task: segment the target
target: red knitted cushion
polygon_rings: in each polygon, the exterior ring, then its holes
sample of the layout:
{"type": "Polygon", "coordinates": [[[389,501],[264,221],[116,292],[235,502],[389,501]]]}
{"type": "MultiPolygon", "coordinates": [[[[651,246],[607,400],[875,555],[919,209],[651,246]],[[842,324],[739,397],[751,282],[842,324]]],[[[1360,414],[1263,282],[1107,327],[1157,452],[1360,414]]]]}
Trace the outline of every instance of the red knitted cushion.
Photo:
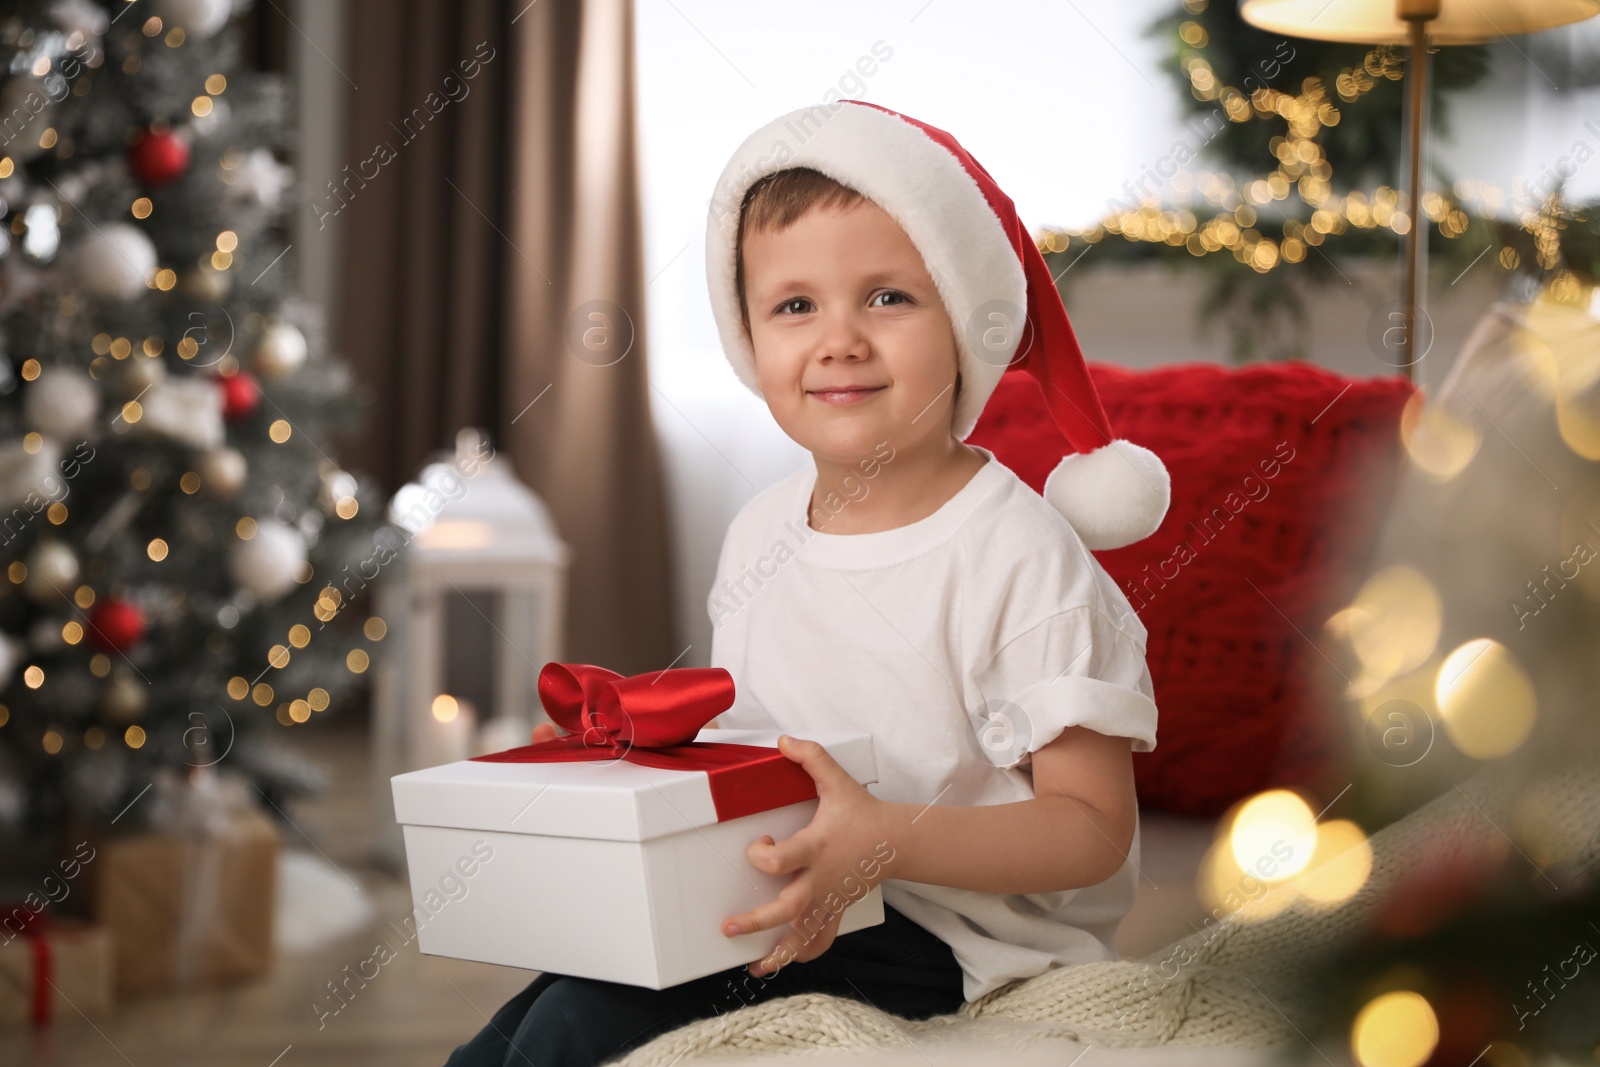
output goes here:
{"type": "MultiPolygon", "coordinates": [[[[1141,803],[1175,812],[1216,817],[1236,800],[1273,786],[1298,787],[1328,802],[1351,780],[1338,669],[1323,652],[1325,621],[1352,598],[1364,574],[1400,468],[1399,416],[1413,388],[1400,378],[1350,379],[1298,362],[1230,369],[1208,364],[1172,365],[1142,372],[1093,363],[1089,369],[1116,434],[1160,455],[1172,477],[1172,507],[1156,533],[1135,545],[1096,554],[1134,606],[1149,635],[1147,658],[1160,711],[1156,751],[1134,756],[1141,803]]],[[[1022,371],[1005,373],[967,442],[987,448],[1037,491],[1069,446],[1052,421],[1034,379],[1022,371]]]]}

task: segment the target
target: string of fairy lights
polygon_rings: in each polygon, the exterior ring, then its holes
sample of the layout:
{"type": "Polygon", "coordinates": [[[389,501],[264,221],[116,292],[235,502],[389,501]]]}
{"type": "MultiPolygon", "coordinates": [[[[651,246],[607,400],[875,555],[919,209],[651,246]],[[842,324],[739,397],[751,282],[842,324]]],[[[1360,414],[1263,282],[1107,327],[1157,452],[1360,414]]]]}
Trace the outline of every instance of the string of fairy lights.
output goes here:
{"type": "MultiPolygon", "coordinates": [[[[1282,121],[1286,129],[1268,143],[1276,164],[1268,175],[1242,181],[1227,173],[1178,169],[1167,183],[1173,203],[1165,204],[1158,195],[1141,196],[1139,206],[1110,212],[1088,228],[1048,228],[1036,239],[1041,252],[1061,253],[1078,244],[1094,245],[1114,234],[1129,242],[1181,247],[1197,258],[1226,253],[1261,274],[1305,261],[1311,250],[1346,232],[1386,229],[1400,237],[1413,225],[1403,193],[1386,185],[1341,193],[1333,190],[1333,169],[1318,138],[1341,122],[1341,105],[1352,105],[1383,81],[1400,81],[1404,75],[1404,51],[1386,44],[1370,49],[1360,65],[1341,69],[1331,91],[1319,77],[1306,77],[1298,93],[1262,86],[1248,93],[1219,79],[1204,52],[1210,40],[1202,24],[1189,19],[1177,28],[1183,47],[1179,62],[1196,100],[1215,101],[1228,122],[1282,121]],[[1262,207],[1295,197],[1303,204],[1305,218],[1284,218],[1278,235],[1263,232],[1262,207]],[[1206,204],[1210,217],[1201,219],[1194,209],[1206,204]]],[[[1473,220],[1465,208],[1472,205],[1483,219],[1494,219],[1509,205],[1505,192],[1491,183],[1466,179],[1453,183],[1447,193],[1425,192],[1421,208],[1443,238],[1454,240],[1466,235],[1473,220]]],[[[1558,193],[1551,191],[1535,209],[1518,212],[1517,222],[1532,236],[1537,264],[1555,295],[1583,288],[1576,275],[1564,268],[1560,236],[1565,213],[1558,193]]],[[[1521,252],[1503,243],[1494,258],[1508,272],[1523,266],[1521,252]]],[[[1191,15],[1203,13],[1209,0],[1186,0],[1184,7],[1191,15]]]]}

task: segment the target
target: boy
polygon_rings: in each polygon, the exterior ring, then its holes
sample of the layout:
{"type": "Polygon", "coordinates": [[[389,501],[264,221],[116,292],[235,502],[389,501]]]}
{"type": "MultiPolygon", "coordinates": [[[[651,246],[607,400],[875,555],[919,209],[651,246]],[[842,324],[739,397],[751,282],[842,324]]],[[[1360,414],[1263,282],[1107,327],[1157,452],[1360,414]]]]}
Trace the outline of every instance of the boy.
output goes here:
{"type": "Polygon", "coordinates": [[[751,136],[725,168],[708,230],[707,263],[714,312],[729,362],[815,462],[754,497],[729,526],[707,607],[715,628],[711,660],[736,679],[736,702],[718,721],[728,727],[864,731],[873,734],[880,781],[860,786],[815,743],[786,737],[779,746],[816,779],[820,805],[811,823],[786,841],[753,841],[746,855],[758,869],[793,876],[777,900],[726,921],[724,935],[788,926],[773,954],[744,968],[659,991],[543,974],[450,1062],[596,1063],[673,1028],[759,1000],[817,990],[856,998],[912,1019],[950,1011],[1009,982],[1066,964],[1114,958],[1113,932],[1132,902],[1139,840],[1130,752],[1153,749],[1156,719],[1140,623],[1089,549],[1126,544],[1152,532],[1166,509],[1167,472],[1150,452],[1112,438],[1048,271],[1004,194],[948,134],[863,101],[787,114],[751,136]],[[1033,373],[1074,449],[1039,496],[984,449],[962,444],[1003,370],[1012,363],[1033,373]],[[886,922],[835,939],[843,905],[882,884],[886,922]]]}

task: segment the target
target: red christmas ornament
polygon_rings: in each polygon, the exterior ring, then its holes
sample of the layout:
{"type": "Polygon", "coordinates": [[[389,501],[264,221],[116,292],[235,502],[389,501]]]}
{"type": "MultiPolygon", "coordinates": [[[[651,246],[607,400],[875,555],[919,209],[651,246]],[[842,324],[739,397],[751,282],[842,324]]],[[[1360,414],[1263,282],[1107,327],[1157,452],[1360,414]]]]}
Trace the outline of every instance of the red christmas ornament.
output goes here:
{"type": "Polygon", "coordinates": [[[170,131],[145,130],[129,149],[128,160],[129,169],[142,184],[153,187],[170,183],[183,175],[188,168],[191,150],[185,140],[170,131]]]}
{"type": "Polygon", "coordinates": [[[261,397],[260,387],[256,379],[247,373],[242,372],[220,378],[219,383],[223,398],[223,415],[228,422],[237,422],[249,417],[258,407],[261,397]]]}
{"type": "Polygon", "coordinates": [[[98,602],[89,614],[89,638],[94,645],[102,650],[126,653],[142,641],[146,631],[146,622],[141,610],[132,602],[114,597],[109,597],[98,602]]]}

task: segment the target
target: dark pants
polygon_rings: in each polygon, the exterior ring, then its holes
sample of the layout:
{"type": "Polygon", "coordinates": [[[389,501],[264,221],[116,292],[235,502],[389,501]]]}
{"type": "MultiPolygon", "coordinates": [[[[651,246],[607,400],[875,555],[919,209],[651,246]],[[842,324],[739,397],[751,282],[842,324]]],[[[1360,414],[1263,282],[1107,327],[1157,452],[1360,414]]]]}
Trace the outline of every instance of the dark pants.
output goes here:
{"type": "Polygon", "coordinates": [[[902,1018],[919,1019],[955,1011],[964,1004],[962,972],[947,944],[886,904],[884,923],[837,937],[828,950],[814,960],[788,963],[772,976],[753,978],[743,965],[659,991],[603,981],[544,973],[499,1009],[483,1030],[453,1052],[446,1067],[591,1067],[692,1022],[730,1012],[748,1004],[808,992],[832,994],[860,1001],[902,1018]]]}

